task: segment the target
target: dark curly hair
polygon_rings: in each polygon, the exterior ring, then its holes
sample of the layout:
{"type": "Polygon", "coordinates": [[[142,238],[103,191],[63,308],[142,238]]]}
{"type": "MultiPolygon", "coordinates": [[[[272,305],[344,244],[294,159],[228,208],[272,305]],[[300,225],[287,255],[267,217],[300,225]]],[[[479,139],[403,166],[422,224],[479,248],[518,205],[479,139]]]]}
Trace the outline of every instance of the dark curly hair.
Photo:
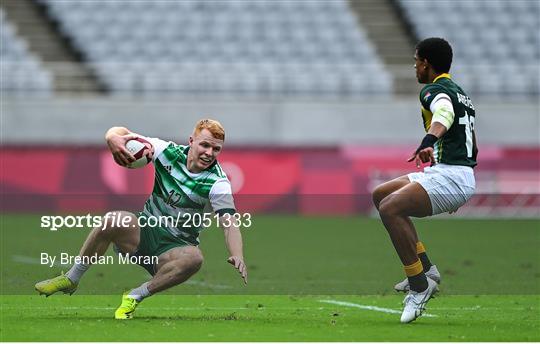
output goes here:
{"type": "Polygon", "coordinates": [[[422,59],[426,59],[433,68],[437,73],[445,73],[449,72],[451,66],[453,55],[452,49],[449,43],[445,39],[441,38],[428,38],[419,42],[416,46],[417,53],[418,57],[422,59]]]}

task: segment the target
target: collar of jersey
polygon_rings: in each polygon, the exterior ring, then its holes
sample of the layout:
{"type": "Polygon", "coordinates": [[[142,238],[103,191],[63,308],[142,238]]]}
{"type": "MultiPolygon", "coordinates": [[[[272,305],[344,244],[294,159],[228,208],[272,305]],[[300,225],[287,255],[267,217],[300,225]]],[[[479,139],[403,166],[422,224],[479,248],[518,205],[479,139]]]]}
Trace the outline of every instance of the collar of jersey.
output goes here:
{"type": "Polygon", "coordinates": [[[448,73],[444,73],[442,74],[441,74],[434,79],[433,82],[436,82],[438,79],[443,78],[447,78],[451,79],[451,75],[448,73]]]}
{"type": "Polygon", "coordinates": [[[207,168],[205,170],[198,173],[194,173],[189,171],[187,168],[187,157],[190,147],[188,146],[187,145],[183,152],[186,156],[186,170],[190,173],[194,175],[192,176],[196,176],[199,175],[205,171],[209,170],[217,164],[217,160],[216,160],[207,168]]]}

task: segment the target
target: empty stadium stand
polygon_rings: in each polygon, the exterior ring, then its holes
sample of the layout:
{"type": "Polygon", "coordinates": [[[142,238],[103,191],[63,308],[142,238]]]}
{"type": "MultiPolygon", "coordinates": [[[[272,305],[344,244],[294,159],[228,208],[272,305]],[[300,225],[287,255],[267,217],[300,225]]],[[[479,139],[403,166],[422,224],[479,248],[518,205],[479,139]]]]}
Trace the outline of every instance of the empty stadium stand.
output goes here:
{"type": "Polygon", "coordinates": [[[29,49],[42,63],[45,69],[51,73],[54,82],[53,87],[56,94],[95,94],[102,90],[97,80],[85,64],[81,62],[80,56],[70,43],[60,35],[54,22],[47,14],[43,6],[35,0],[2,0],[1,4],[7,19],[16,29],[18,36],[25,41],[29,49]]]}
{"type": "Polygon", "coordinates": [[[305,0],[276,1],[272,0],[250,1],[192,0],[172,1],[97,0],[91,1],[41,0],[48,7],[48,11],[59,23],[62,31],[84,55],[97,74],[114,94],[139,94],[150,96],[183,93],[193,94],[202,93],[206,94],[324,96],[384,95],[392,93],[392,79],[350,9],[346,0],[321,1],[305,0]]]}
{"type": "Polygon", "coordinates": [[[452,74],[472,97],[537,100],[540,87],[540,0],[465,0],[461,1],[397,0],[157,0],[4,0],[1,5],[2,51],[2,91],[17,94],[48,96],[54,91],[97,94],[105,90],[114,95],[144,96],[149,98],[183,95],[278,97],[284,96],[333,99],[396,95],[416,93],[418,89],[407,51],[414,52],[414,41],[431,36],[443,36],[453,44],[455,54],[452,74]],[[45,24],[37,25],[39,15],[45,24]]]}
{"type": "Polygon", "coordinates": [[[7,20],[5,12],[0,8],[0,37],[1,41],[0,50],[0,91],[7,92],[16,96],[24,96],[28,95],[43,96],[47,96],[51,94],[53,90],[53,80],[51,74],[43,68],[42,64],[38,58],[29,50],[26,42],[17,35],[16,28],[7,20]]]}
{"type": "Polygon", "coordinates": [[[377,53],[384,62],[385,66],[392,74],[394,82],[394,94],[410,96],[418,93],[419,89],[415,76],[411,69],[411,57],[413,53],[416,38],[411,32],[410,26],[407,20],[403,17],[401,9],[396,5],[395,0],[348,0],[350,5],[351,10],[355,13],[358,19],[358,25],[364,28],[370,41],[374,44],[377,53]]]}
{"type": "Polygon", "coordinates": [[[436,36],[448,38],[454,48],[454,61],[452,71],[463,87],[473,95],[487,95],[495,96],[504,95],[512,97],[538,97],[540,85],[540,1],[532,0],[504,0],[458,1],[442,0],[438,1],[420,0],[398,0],[406,16],[413,26],[418,39],[436,36]]]}

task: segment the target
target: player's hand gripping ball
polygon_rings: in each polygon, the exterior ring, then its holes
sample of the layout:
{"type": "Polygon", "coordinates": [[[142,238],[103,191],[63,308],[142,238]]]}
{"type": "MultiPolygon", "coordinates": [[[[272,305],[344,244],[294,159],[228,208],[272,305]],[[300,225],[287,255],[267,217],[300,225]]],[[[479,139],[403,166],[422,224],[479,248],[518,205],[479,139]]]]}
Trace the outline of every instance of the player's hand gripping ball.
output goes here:
{"type": "Polygon", "coordinates": [[[132,169],[139,168],[146,166],[151,160],[152,149],[152,145],[146,140],[141,138],[138,138],[127,141],[126,145],[126,149],[134,156],[136,160],[127,165],[127,167],[132,169]]]}

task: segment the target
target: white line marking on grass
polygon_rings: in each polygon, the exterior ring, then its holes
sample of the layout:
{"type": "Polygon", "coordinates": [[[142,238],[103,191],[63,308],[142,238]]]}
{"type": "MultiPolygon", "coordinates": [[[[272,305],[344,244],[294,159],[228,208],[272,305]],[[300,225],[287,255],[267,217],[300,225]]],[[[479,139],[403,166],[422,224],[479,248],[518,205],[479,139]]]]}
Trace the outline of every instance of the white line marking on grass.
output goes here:
{"type": "MultiPolygon", "coordinates": [[[[401,311],[388,308],[384,308],[375,306],[364,305],[348,302],[333,300],[319,300],[319,302],[327,303],[332,304],[349,307],[359,308],[360,309],[369,310],[386,313],[393,314],[400,314],[403,312],[401,311]]],[[[430,314],[424,313],[423,316],[430,317],[437,317],[437,315],[430,314]]]]}
{"type": "MultiPolygon", "coordinates": [[[[83,309],[94,310],[109,310],[116,309],[116,307],[103,307],[81,306],[58,306],[58,305],[47,307],[34,306],[30,307],[20,306],[8,306],[4,305],[2,309],[26,309],[30,310],[35,309],[50,309],[59,308],[69,310],[83,309]]],[[[205,306],[183,307],[161,307],[145,306],[145,309],[174,310],[243,310],[248,310],[256,308],[254,307],[213,307],[205,306]]],[[[373,306],[365,306],[347,302],[328,300],[319,300],[319,302],[329,303],[339,305],[347,306],[364,309],[385,312],[393,314],[400,314],[401,311],[390,309],[373,306]]],[[[476,311],[480,309],[476,307],[466,307],[462,308],[458,307],[439,307],[430,309],[441,311],[447,310],[458,311],[476,311]]],[[[268,310],[312,310],[312,307],[263,307],[268,310]]],[[[513,307],[504,309],[508,310],[524,311],[526,307],[513,307]]],[[[499,308],[493,307],[491,308],[487,307],[483,309],[501,310],[499,308]]],[[[323,307],[319,307],[315,309],[323,310],[323,307]]],[[[427,315],[433,317],[437,315],[427,315]]]]}
{"type": "MultiPolygon", "coordinates": [[[[41,260],[37,258],[19,255],[12,255],[12,261],[25,264],[36,265],[50,265],[50,263],[45,264],[41,264],[41,260]]],[[[221,284],[213,284],[201,281],[189,280],[183,283],[189,285],[194,285],[204,287],[216,289],[232,289],[233,287],[229,285],[221,284]]],[[[54,262],[53,266],[63,268],[70,267],[70,265],[65,265],[54,262]]],[[[147,272],[143,276],[148,277],[147,272]]]]}
{"type": "Polygon", "coordinates": [[[333,300],[319,300],[319,302],[327,303],[332,304],[350,307],[360,308],[361,309],[377,311],[386,313],[395,314],[400,314],[403,312],[396,310],[387,308],[383,308],[375,306],[370,306],[357,304],[348,302],[333,300]]]}
{"type": "MultiPolygon", "coordinates": [[[[41,263],[40,259],[26,256],[18,255],[12,255],[12,261],[25,264],[38,265],[46,265],[50,266],[50,263],[45,264],[41,264],[41,263]]],[[[58,264],[60,263],[54,263],[53,266],[56,267],[69,267],[68,265],[58,264]]]]}

